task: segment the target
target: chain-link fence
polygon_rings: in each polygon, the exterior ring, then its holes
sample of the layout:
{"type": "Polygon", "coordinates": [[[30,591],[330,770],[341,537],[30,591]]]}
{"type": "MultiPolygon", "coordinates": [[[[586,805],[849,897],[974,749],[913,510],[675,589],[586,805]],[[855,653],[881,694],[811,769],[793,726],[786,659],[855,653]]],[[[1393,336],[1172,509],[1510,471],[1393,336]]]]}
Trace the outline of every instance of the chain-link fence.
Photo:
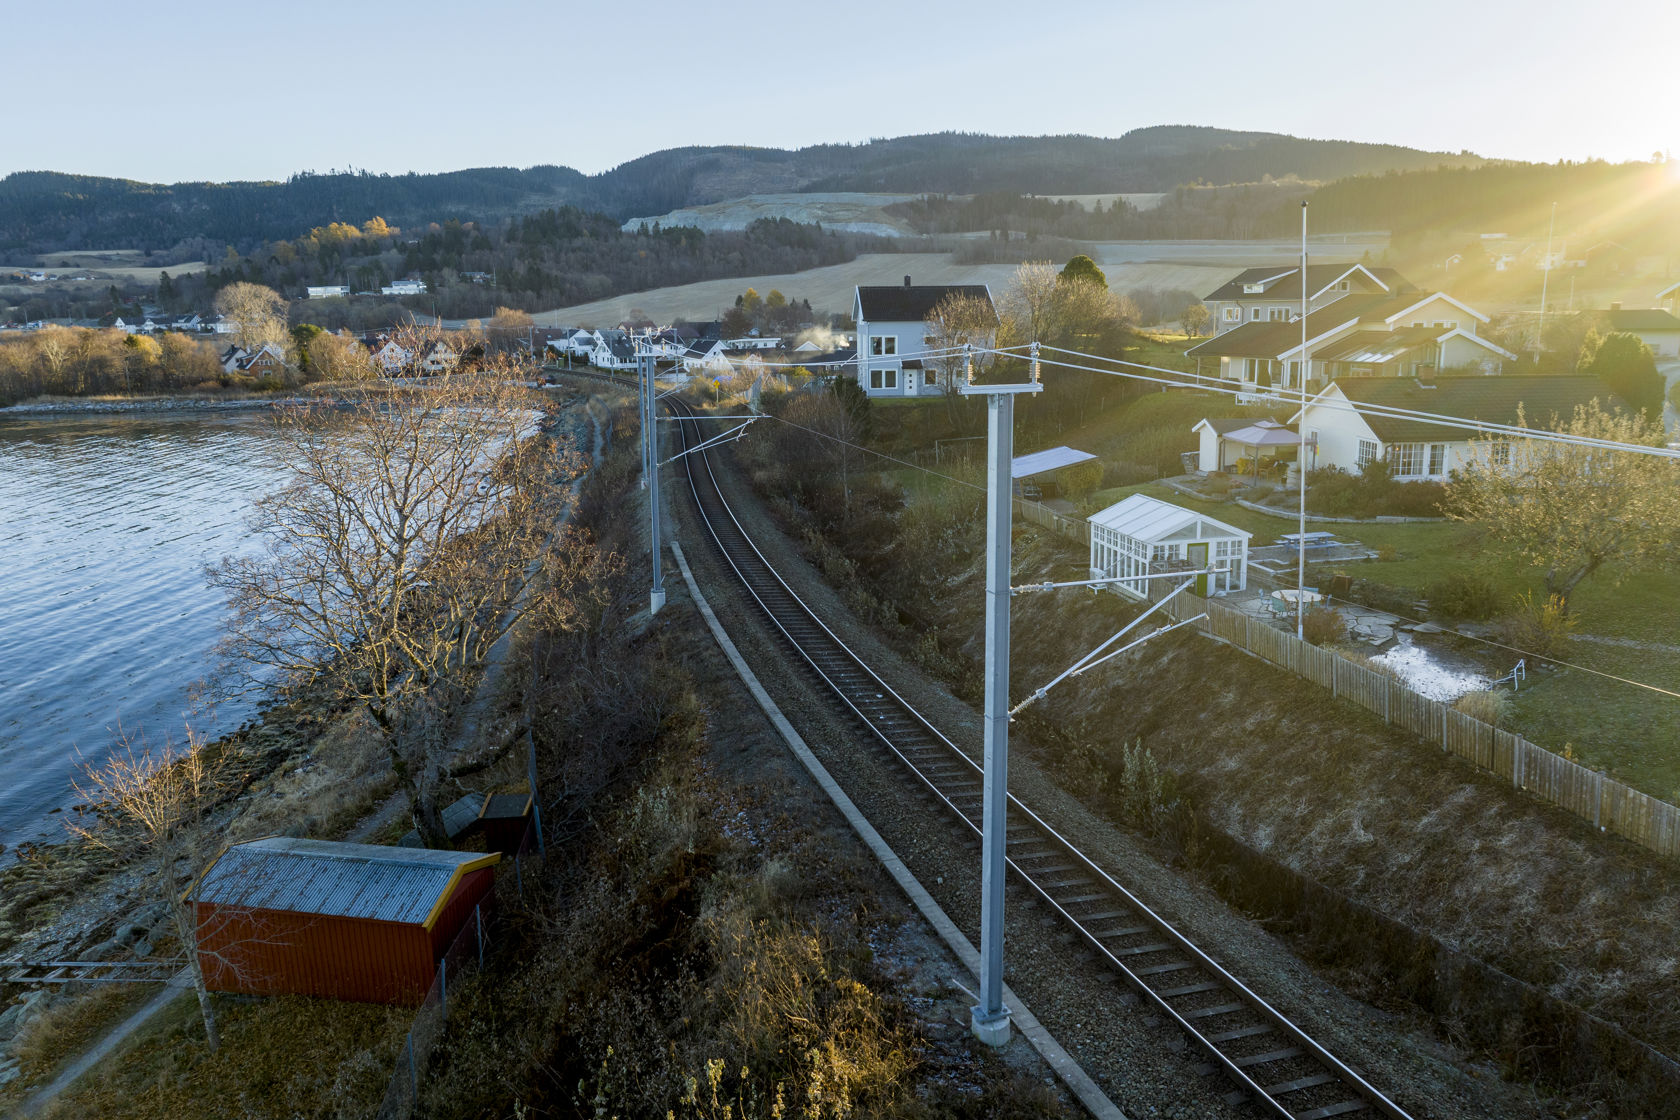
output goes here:
{"type": "MultiPolygon", "coordinates": [[[[439,961],[437,972],[411,1024],[376,1116],[377,1120],[406,1120],[413,1115],[432,1054],[444,1034],[449,1013],[451,996],[472,972],[481,969],[490,950],[494,933],[490,907],[493,896],[480,902],[439,961]]],[[[524,869],[536,848],[535,826],[528,827],[511,861],[516,887],[521,897],[525,894],[524,869]]]]}

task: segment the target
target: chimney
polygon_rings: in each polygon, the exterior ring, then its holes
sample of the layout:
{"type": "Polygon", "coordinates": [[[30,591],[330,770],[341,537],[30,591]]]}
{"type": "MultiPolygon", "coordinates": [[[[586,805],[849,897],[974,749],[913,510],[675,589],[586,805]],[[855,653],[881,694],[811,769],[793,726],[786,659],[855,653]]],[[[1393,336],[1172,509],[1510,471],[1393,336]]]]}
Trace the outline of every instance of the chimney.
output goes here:
{"type": "Polygon", "coordinates": [[[1436,389],[1436,369],[1432,366],[1419,366],[1416,370],[1416,381],[1418,386],[1423,389],[1436,389]]]}
{"type": "Polygon", "coordinates": [[[1620,312],[1622,309],[1622,303],[1619,301],[1612,301],[1608,309],[1613,312],[1620,312]]]}
{"type": "Polygon", "coordinates": [[[908,274],[904,276],[904,286],[908,288],[912,286],[912,277],[908,274]]]}

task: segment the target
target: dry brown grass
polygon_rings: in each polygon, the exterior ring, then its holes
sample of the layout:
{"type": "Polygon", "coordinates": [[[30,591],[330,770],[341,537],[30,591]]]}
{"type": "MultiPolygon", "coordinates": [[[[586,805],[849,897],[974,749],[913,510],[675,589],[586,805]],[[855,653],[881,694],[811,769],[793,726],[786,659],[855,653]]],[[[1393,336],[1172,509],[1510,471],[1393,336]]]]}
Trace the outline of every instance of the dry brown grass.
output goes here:
{"type": "Polygon", "coordinates": [[[151,985],[99,984],[82,994],[60,995],[47,1009],[29,1021],[14,1043],[13,1052],[20,1062],[20,1078],[0,1093],[0,1108],[48,1080],[59,1069],[145,1002],[157,989],[151,985]]]}
{"type": "Polygon", "coordinates": [[[411,1009],[289,997],[244,1002],[218,998],[223,1045],[215,1055],[206,1050],[193,998],[188,993],[153,1020],[152,1024],[52,1103],[43,1115],[49,1120],[95,1116],[117,1120],[177,1120],[182,1117],[241,1116],[255,1120],[327,1119],[371,1116],[382,1097],[412,1013],[411,1009]]]}

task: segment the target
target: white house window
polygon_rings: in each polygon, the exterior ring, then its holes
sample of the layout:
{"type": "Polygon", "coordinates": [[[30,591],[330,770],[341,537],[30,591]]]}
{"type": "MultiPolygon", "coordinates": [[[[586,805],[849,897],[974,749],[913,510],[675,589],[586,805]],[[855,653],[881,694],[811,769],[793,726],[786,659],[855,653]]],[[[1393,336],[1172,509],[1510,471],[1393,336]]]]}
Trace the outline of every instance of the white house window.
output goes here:
{"type": "Polygon", "coordinates": [[[896,344],[897,336],[871,336],[871,355],[876,356],[893,356],[897,354],[896,344]]]}
{"type": "Polygon", "coordinates": [[[1335,286],[1335,290],[1339,292],[1348,292],[1350,289],[1350,283],[1346,280],[1340,280],[1335,286]]]}
{"type": "Polygon", "coordinates": [[[1391,445],[1389,458],[1394,474],[1399,477],[1418,476],[1423,474],[1425,445],[1413,443],[1391,445]]]}
{"type": "Polygon", "coordinates": [[[1262,309],[1258,307],[1253,307],[1251,311],[1250,317],[1252,321],[1258,321],[1261,319],[1262,309]]]}
{"type": "Polygon", "coordinates": [[[1429,444],[1429,469],[1428,473],[1432,476],[1441,476],[1444,472],[1445,452],[1446,448],[1445,444],[1429,444]]]}
{"type": "Polygon", "coordinates": [[[1378,445],[1375,441],[1359,439],[1356,457],[1356,465],[1361,468],[1378,458],[1378,445]]]}
{"type": "Polygon", "coordinates": [[[1223,309],[1223,317],[1225,321],[1232,322],[1239,321],[1241,316],[1241,309],[1237,306],[1228,306],[1223,309]]]}
{"type": "Polygon", "coordinates": [[[1489,454],[1491,465],[1498,467],[1508,467],[1511,461],[1511,444],[1507,441],[1496,441],[1491,444],[1489,454]]]}
{"type": "Polygon", "coordinates": [[[872,389],[896,389],[898,384],[898,370],[890,368],[885,369],[875,368],[870,370],[872,389]]]}
{"type": "Polygon", "coordinates": [[[1275,307],[1270,309],[1269,318],[1272,322],[1287,321],[1289,316],[1289,310],[1286,308],[1275,307]]]}
{"type": "Polygon", "coordinates": [[[925,369],[923,373],[923,382],[924,386],[932,386],[936,384],[936,375],[934,370],[930,369],[925,369]]]}

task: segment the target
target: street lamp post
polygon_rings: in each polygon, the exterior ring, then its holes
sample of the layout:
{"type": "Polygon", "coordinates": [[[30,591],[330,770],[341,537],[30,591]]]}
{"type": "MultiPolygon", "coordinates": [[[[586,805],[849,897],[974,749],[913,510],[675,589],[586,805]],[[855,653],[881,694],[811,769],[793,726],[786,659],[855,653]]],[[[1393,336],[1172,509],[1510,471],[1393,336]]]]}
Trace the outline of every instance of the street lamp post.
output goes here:
{"type": "MultiPolygon", "coordinates": [[[[980,1002],[971,1009],[971,1029],[978,1040],[999,1047],[1010,1039],[1010,1011],[1003,1003],[1004,890],[1006,877],[1007,787],[1012,504],[1013,409],[1015,395],[1041,392],[1043,387],[1037,380],[1024,384],[992,385],[965,384],[962,395],[987,397],[988,413],[985,645],[980,981],[980,1002]]],[[[972,378],[972,355],[965,352],[965,367],[972,378]]],[[[1036,343],[1033,366],[1037,378],[1036,343]]]]}

